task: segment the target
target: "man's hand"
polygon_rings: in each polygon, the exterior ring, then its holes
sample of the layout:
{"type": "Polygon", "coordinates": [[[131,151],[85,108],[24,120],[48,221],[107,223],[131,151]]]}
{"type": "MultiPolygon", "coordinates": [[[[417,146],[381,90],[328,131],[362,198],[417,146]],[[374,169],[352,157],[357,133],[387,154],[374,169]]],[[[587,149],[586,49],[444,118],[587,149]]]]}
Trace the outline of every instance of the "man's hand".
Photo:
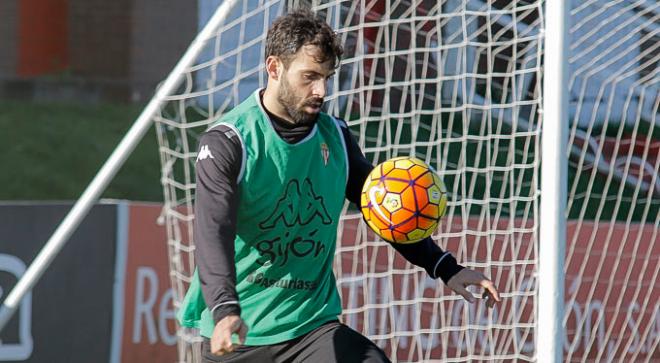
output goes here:
{"type": "Polygon", "coordinates": [[[470,292],[465,288],[472,285],[482,287],[484,290],[482,298],[486,300],[487,307],[492,308],[496,303],[501,301],[497,290],[492,282],[486,277],[483,274],[467,268],[464,268],[451,278],[447,283],[448,287],[471,303],[475,302],[475,299],[471,292],[470,292]]]}
{"type": "Polygon", "coordinates": [[[233,333],[238,334],[239,340],[238,344],[242,344],[244,342],[247,331],[247,327],[239,316],[235,315],[228,315],[218,322],[215,327],[210,342],[211,353],[215,355],[222,355],[234,351],[237,345],[233,343],[231,337],[233,333]]]}

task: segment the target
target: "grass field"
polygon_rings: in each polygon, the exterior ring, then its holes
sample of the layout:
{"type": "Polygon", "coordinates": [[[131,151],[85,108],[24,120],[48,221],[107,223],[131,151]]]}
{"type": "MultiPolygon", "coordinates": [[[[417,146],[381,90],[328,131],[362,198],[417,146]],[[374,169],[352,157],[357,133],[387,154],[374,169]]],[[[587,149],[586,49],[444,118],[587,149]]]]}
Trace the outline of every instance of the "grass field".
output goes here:
{"type": "MultiPolygon", "coordinates": [[[[415,127],[408,121],[391,120],[371,123],[365,129],[367,137],[367,150],[387,146],[386,135],[399,135],[399,145],[409,145],[414,141],[417,146],[414,151],[417,157],[426,158],[429,151],[433,163],[437,155],[445,155],[440,164],[445,171],[452,171],[444,176],[445,183],[449,186],[450,198],[460,208],[467,208],[466,214],[479,215],[484,208],[489,208],[493,215],[500,213],[519,217],[525,214],[527,203],[513,203],[513,197],[533,196],[533,168],[527,167],[533,163],[536,150],[533,139],[523,136],[509,137],[512,131],[504,129],[498,133],[489,130],[487,125],[475,124],[463,130],[463,120],[458,119],[451,123],[451,114],[443,114],[436,127],[415,127]],[[430,131],[442,130],[444,142],[432,147],[422,146],[433,142],[438,136],[430,131]],[[506,171],[494,170],[491,165],[517,165],[506,171]],[[468,197],[473,200],[489,202],[485,204],[470,202],[464,204],[459,201],[468,197]],[[456,189],[460,194],[452,194],[452,185],[464,185],[456,189]],[[503,187],[503,182],[509,183],[510,179],[515,182],[503,187]],[[455,172],[459,167],[465,169],[459,173],[455,172]],[[466,190],[467,195],[459,195],[466,190]],[[498,198],[505,201],[498,203],[498,198]],[[486,140],[478,139],[479,135],[486,140]]],[[[591,169],[578,174],[573,162],[568,162],[568,188],[572,187],[577,177],[578,181],[573,200],[569,207],[568,218],[572,219],[633,221],[634,222],[653,221],[660,211],[657,195],[650,195],[646,192],[641,192],[615,178],[609,180],[605,175],[595,173],[593,177],[591,169]]],[[[384,152],[375,159],[373,153],[367,152],[367,157],[383,162],[385,158],[384,152]]],[[[409,155],[413,153],[410,147],[404,147],[398,155],[409,155]]],[[[431,124],[430,120],[422,119],[421,123],[431,124]]],[[[497,130],[496,124],[489,128],[497,130]]]]}
{"type": "MultiPolygon", "coordinates": [[[[90,105],[64,104],[44,104],[14,101],[0,101],[0,164],[3,170],[0,174],[0,200],[73,200],[77,199],[129,128],[142,109],[142,105],[120,105],[112,104],[90,105]]],[[[160,164],[155,133],[153,127],[144,138],[102,196],[106,198],[128,199],[138,201],[163,201],[162,188],[160,182],[160,164]]],[[[610,218],[615,212],[617,220],[625,220],[632,212],[632,221],[639,221],[659,213],[660,205],[653,202],[648,211],[645,198],[636,203],[629,199],[635,194],[633,189],[624,186],[622,204],[616,209],[615,204],[620,184],[614,181],[606,190],[601,177],[596,179],[590,194],[582,194],[589,186],[582,183],[579,191],[581,195],[571,209],[570,218],[578,218],[583,204],[588,203],[584,218],[593,219],[602,205],[603,218],[610,218]]],[[[487,184],[480,173],[465,173],[467,185],[474,179],[478,186],[472,198],[481,198],[488,189],[495,195],[500,195],[501,185],[496,179],[487,184]]],[[[474,143],[469,143],[463,156],[468,164],[475,167],[483,167],[487,156],[485,147],[478,152],[474,143]],[[480,154],[478,164],[472,159],[480,154]]],[[[456,165],[461,154],[461,146],[457,143],[446,145],[449,149],[449,165],[456,165]]],[[[423,128],[417,131],[417,141],[427,141],[430,135],[423,128]]],[[[403,131],[402,142],[410,143],[410,129],[403,131]]],[[[569,168],[569,186],[576,176],[574,169],[569,168]]],[[[367,127],[367,135],[374,136],[378,133],[376,129],[367,127]]],[[[459,182],[452,176],[446,176],[447,183],[459,182]]],[[[479,213],[479,206],[470,209],[469,214],[479,213]]],[[[515,142],[515,149],[520,148],[525,142],[515,142]]],[[[499,147],[507,147],[507,141],[501,141],[499,147]]],[[[498,159],[506,157],[507,153],[499,153],[498,159]]],[[[399,125],[405,128],[411,125],[399,125]]]]}
{"type": "MultiPolygon", "coordinates": [[[[54,103],[39,103],[1,100],[0,105],[0,143],[2,150],[0,157],[2,168],[0,175],[0,200],[72,200],[77,199],[111,153],[142,109],[141,105],[117,105],[111,104],[85,105],[54,103]]],[[[155,132],[152,128],[146,135],[102,196],[104,198],[117,198],[144,201],[162,201],[162,189],[160,183],[160,166],[155,132]]]]}

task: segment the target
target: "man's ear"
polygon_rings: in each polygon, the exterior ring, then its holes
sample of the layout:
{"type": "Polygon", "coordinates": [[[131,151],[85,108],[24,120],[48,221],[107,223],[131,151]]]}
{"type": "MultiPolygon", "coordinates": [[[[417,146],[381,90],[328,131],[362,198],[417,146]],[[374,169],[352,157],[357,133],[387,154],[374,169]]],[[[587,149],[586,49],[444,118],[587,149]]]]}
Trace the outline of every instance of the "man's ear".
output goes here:
{"type": "Polygon", "coordinates": [[[266,60],[266,69],[269,79],[277,81],[279,80],[281,72],[283,71],[283,65],[278,57],[273,56],[269,56],[266,60]]]}

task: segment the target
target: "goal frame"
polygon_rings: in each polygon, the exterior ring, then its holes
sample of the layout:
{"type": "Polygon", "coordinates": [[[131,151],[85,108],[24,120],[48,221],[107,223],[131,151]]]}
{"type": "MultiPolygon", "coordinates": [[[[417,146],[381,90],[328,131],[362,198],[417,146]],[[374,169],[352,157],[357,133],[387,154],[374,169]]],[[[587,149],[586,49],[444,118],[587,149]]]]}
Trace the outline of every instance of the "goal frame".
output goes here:
{"type": "MultiPolygon", "coordinates": [[[[539,330],[549,332],[550,340],[544,340],[543,344],[537,339],[537,357],[540,363],[560,362],[562,350],[563,288],[563,257],[565,248],[566,170],[567,94],[565,49],[567,10],[563,0],[546,0],[547,28],[557,29],[545,34],[545,70],[543,95],[544,123],[542,138],[542,153],[544,160],[542,168],[542,182],[544,194],[554,196],[541,199],[541,211],[544,221],[540,228],[539,308],[537,322],[539,330]]],[[[167,95],[180,85],[184,74],[184,69],[188,68],[202,51],[213,30],[217,28],[240,0],[225,0],[198,35],[140,115],[47,242],[3,303],[0,312],[0,331],[4,328],[24,297],[35,285],[103,192],[152,124],[167,95]]]]}
{"type": "Polygon", "coordinates": [[[568,97],[567,24],[570,16],[566,2],[562,0],[546,0],[546,22],[545,29],[554,29],[544,33],[544,70],[543,74],[541,152],[542,161],[541,170],[541,183],[540,214],[542,222],[539,227],[538,293],[538,310],[536,314],[536,355],[538,363],[560,363],[563,358],[564,283],[565,279],[564,264],[566,245],[566,212],[568,168],[567,164],[568,114],[568,97]],[[540,339],[538,332],[544,332],[544,339],[540,339]]]}

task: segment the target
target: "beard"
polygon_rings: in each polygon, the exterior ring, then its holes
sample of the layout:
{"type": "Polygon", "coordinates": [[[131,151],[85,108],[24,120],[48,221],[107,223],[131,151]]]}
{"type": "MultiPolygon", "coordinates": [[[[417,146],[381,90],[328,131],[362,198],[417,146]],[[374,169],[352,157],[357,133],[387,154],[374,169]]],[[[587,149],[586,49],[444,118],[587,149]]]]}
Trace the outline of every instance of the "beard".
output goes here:
{"type": "Polygon", "coordinates": [[[282,77],[277,97],[278,102],[283,106],[296,125],[311,125],[315,123],[318,118],[319,113],[310,113],[305,111],[305,107],[310,106],[316,106],[320,107],[323,103],[323,99],[314,97],[307,99],[297,96],[288,82],[286,75],[282,77]]]}

